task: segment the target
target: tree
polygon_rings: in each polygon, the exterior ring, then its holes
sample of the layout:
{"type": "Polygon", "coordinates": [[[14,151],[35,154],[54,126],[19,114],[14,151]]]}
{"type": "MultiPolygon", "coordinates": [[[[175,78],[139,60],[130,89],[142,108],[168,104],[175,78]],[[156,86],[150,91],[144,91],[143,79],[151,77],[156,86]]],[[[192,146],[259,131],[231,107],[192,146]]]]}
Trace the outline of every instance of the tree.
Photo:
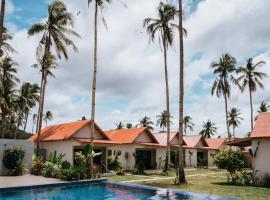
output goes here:
{"type": "Polygon", "coordinates": [[[45,123],[47,127],[47,122],[52,120],[53,119],[53,115],[51,111],[47,111],[43,117],[43,119],[45,122],[45,123]]]}
{"type": "Polygon", "coordinates": [[[126,126],[127,130],[128,129],[134,128],[133,127],[132,123],[127,123],[126,126]]]}
{"type": "Polygon", "coordinates": [[[115,123],[116,127],[116,130],[120,130],[124,129],[125,126],[124,125],[122,122],[118,122],[120,123],[115,123]]]}
{"type": "Polygon", "coordinates": [[[239,86],[242,92],[244,92],[248,87],[249,93],[250,106],[250,110],[251,132],[253,129],[253,104],[252,93],[256,92],[258,87],[262,89],[264,89],[264,87],[261,81],[264,77],[267,77],[267,74],[263,72],[258,71],[257,68],[258,68],[265,64],[265,62],[264,61],[260,61],[254,64],[252,58],[249,58],[245,67],[240,67],[237,69],[237,73],[241,76],[236,79],[236,82],[239,86]]]}
{"type": "MultiPolygon", "coordinates": [[[[167,120],[168,116],[166,111],[165,109],[162,113],[161,111],[161,114],[157,115],[157,125],[155,126],[159,126],[164,132],[164,130],[167,126],[167,120]]],[[[171,125],[172,123],[172,121],[170,119],[174,117],[170,116],[169,119],[170,117],[169,121],[171,125]]]]}
{"type": "Polygon", "coordinates": [[[228,122],[230,127],[232,127],[233,131],[233,136],[235,139],[235,128],[239,126],[242,123],[239,121],[244,119],[240,117],[241,114],[239,109],[235,108],[233,108],[229,111],[228,116],[228,122]]]}
{"type": "MultiPolygon", "coordinates": [[[[150,41],[154,42],[157,35],[159,40],[162,45],[164,61],[164,72],[165,77],[166,99],[166,111],[168,116],[170,116],[170,107],[169,88],[169,84],[167,61],[167,51],[169,47],[173,44],[173,30],[174,26],[172,22],[177,12],[174,6],[160,2],[159,6],[158,7],[158,17],[157,19],[151,18],[146,18],[144,21],[143,25],[146,29],[150,37],[150,41]]],[[[164,169],[164,171],[166,174],[169,168],[170,153],[170,121],[168,117],[167,120],[167,138],[166,157],[164,169]]]]}
{"type": "Polygon", "coordinates": [[[8,33],[6,28],[4,26],[3,30],[2,37],[1,43],[2,41],[0,52],[0,58],[4,53],[7,57],[8,56],[8,52],[13,53],[17,53],[17,52],[8,42],[8,41],[13,39],[13,37],[9,34],[8,33]]]}
{"type": "Polygon", "coordinates": [[[42,119],[44,103],[46,79],[48,74],[48,69],[50,65],[52,65],[53,54],[51,52],[51,48],[54,43],[55,50],[58,57],[60,60],[62,55],[67,59],[68,59],[67,47],[69,46],[73,47],[74,51],[77,52],[77,49],[74,43],[67,35],[78,37],[80,36],[72,29],[73,25],[73,21],[72,14],[68,12],[66,7],[64,3],[57,0],[48,5],[48,16],[45,22],[34,24],[28,31],[28,35],[31,36],[42,33],[42,37],[37,48],[37,54],[40,54],[37,57],[42,59],[41,74],[42,72],[41,85],[41,90],[40,94],[38,114],[37,121],[37,132],[38,136],[37,143],[37,151],[39,155],[40,142],[39,138],[42,126],[42,119]]]}
{"type": "MultiPolygon", "coordinates": [[[[93,149],[94,145],[93,141],[94,139],[94,130],[95,116],[96,96],[96,89],[97,69],[97,61],[98,41],[98,29],[97,25],[98,21],[98,12],[101,11],[102,11],[106,4],[111,2],[111,0],[88,0],[88,7],[90,3],[94,2],[95,6],[94,7],[94,50],[93,62],[94,60],[93,67],[92,89],[91,106],[91,124],[90,141],[90,145],[93,149]]],[[[92,158],[90,162],[91,173],[92,175],[93,167],[93,160],[92,158]]],[[[104,18],[103,17],[103,22],[105,22],[104,18]]]]}
{"type": "Polygon", "coordinates": [[[5,0],[1,0],[1,4],[0,19],[0,49],[2,49],[2,38],[4,37],[2,37],[4,30],[4,25],[5,9],[5,2],[6,2],[5,0]]]}
{"type": "Polygon", "coordinates": [[[209,119],[207,122],[203,122],[203,129],[200,133],[200,135],[201,135],[206,138],[211,138],[211,136],[215,135],[217,130],[217,126],[216,128],[215,123],[212,123],[209,119]]]}
{"type": "Polygon", "coordinates": [[[230,139],[231,137],[228,120],[228,100],[230,97],[230,93],[231,87],[229,81],[229,79],[234,80],[234,78],[231,74],[236,71],[235,70],[236,59],[229,54],[227,53],[222,55],[218,62],[213,62],[210,67],[214,70],[214,75],[217,75],[213,84],[211,93],[212,95],[216,94],[216,95],[219,99],[222,95],[223,96],[225,103],[225,113],[226,123],[228,138],[230,139]]]}
{"type": "Polygon", "coordinates": [[[259,109],[257,112],[259,113],[268,112],[270,109],[270,104],[269,106],[266,102],[262,101],[264,102],[261,102],[259,109]]]}
{"type": "Polygon", "coordinates": [[[144,127],[150,130],[154,130],[155,129],[151,126],[154,124],[150,119],[150,118],[146,116],[144,117],[143,118],[139,120],[139,124],[136,126],[143,127],[144,127]]]}
{"type": "Polygon", "coordinates": [[[32,134],[34,134],[34,129],[37,119],[37,114],[33,114],[32,119],[32,134]]]}
{"type": "Polygon", "coordinates": [[[186,132],[188,128],[190,131],[193,131],[194,123],[192,122],[192,118],[189,116],[185,116],[184,119],[184,133],[186,136],[186,132]]]}

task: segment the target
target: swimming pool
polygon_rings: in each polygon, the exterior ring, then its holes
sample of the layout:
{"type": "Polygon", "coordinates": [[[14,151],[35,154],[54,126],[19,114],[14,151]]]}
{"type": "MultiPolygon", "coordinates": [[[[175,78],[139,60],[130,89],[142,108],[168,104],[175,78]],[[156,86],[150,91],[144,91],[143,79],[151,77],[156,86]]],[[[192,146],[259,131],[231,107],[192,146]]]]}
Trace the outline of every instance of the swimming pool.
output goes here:
{"type": "Polygon", "coordinates": [[[84,183],[80,184],[66,185],[51,185],[47,187],[42,186],[34,188],[30,187],[31,188],[4,190],[0,191],[0,199],[3,200],[68,200],[123,200],[178,200],[205,200],[203,199],[212,200],[233,200],[235,199],[222,197],[205,195],[175,191],[146,186],[126,184],[119,183],[115,183],[103,181],[103,182],[84,183]]]}

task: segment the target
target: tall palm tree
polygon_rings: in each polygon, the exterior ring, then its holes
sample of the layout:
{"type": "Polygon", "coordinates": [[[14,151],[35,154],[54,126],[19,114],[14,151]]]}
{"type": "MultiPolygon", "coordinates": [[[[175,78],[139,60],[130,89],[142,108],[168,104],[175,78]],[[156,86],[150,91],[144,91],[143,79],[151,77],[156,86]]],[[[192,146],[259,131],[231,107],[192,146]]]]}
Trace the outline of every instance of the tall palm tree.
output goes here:
{"type": "Polygon", "coordinates": [[[235,108],[231,108],[231,109],[228,114],[228,122],[230,127],[232,127],[233,131],[233,136],[235,139],[235,128],[236,128],[242,123],[239,121],[244,119],[241,117],[240,116],[241,114],[239,109],[235,108]]]}
{"type": "Polygon", "coordinates": [[[6,2],[5,0],[1,0],[1,4],[0,19],[0,49],[2,49],[2,37],[4,30],[4,25],[5,9],[5,3],[6,5],[5,1],[6,2]]]}
{"type": "MultiPolygon", "coordinates": [[[[111,0],[88,0],[88,7],[90,3],[94,2],[95,6],[94,7],[94,54],[93,58],[94,64],[93,62],[92,87],[91,107],[91,122],[90,126],[91,126],[90,138],[91,148],[93,149],[94,144],[93,139],[94,141],[94,129],[96,105],[96,89],[97,69],[97,61],[98,41],[98,17],[99,11],[101,12],[105,6],[107,4],[111,2],[111,0]]],[[[93,158],[91,158],[90,161],[90,173],[92,176],[93,168],[93,158]]],[[[103,22],[105,22],[104,18],[102,18],[103,20],[103,22]]]]}
{"type": "Polygon", "coordinates": [[[116,127],[116,130],[120,130],[124,129],[125,126],[124,125],[122,122],[118,122],[120,123],[115,123],[116,127]]]}
{"type": "Polygon", "coordinates": [[[215,125],[215,123],[214,123],[209,120],[207,122],[203,122],[203,128],[201,132],[200,131],[200,135],[201,135],[206,138],[211,138],[211,136],[215,135],[217,130],[217,127],[215,125]]]}
{"type": "MultiPolygon", "coordinates": [[[[158,115],[157,116],[157,126],[159,126],[164,132],[164,130],[167,126],[167,120],[168,116],[166,110],[162,112],[158,115]]],[[[172,121],[170,119],[174,117],[170,116],[169,119],[170,117],[169,121],[171,125],[172,123],[172,121]]]]}
{"type": "Polygon", "coordinates": [[[253,104],[252,93],[256,92],[257,91],[257,87],[264,89],[264,87],[261,81],[262,81],[263,78],[267,77],[267,74],[263,72],[258,71],[257,68],[258,68],[265,64],[265,62],[264,61],[260,61],[256,63],[253,63],[253,59],[251,58],[249,58],[245,67],[240,67],[237,69],[237,73],[241,75],[240,76],[236,81],[238,83],[241,90],[243,93],[248,87],[249,93],[250,106],[250,110],[251,132],[253,129],[253,104]]]}
{"type": "Polygon", "coordinates": [[[270,104],[269,106],[266,102],[262,101],[264,102],[261,102],[259,109],[257,112],[259,113],[268,112],[270,109],[270,104]]]}
{"type": "Polygon", "coordinates": [[[229,80],[234,80],[234,78],[232,74],[236,69],[235,70],[236,59],[229,54],[227,52],[226,54],[222,54],[222,55],[218,62],[213,62],[210,67],[215,71],[213,72],[216,77],[212,87],[211,93],[212,95],[217,94],[215,95],[219,98],[222,96],[224,98],[225,106],[225,113],[226,123],[228,138],[230,139],[231,137],[228,120],[228,100],[230,97],[230,92],[231,88],[229,80]]]}
{"type": "Polygon", "coordinates": [[[43,117],[43,120],[45,121],[46,127],[49,120],[50,122],[53,118],[53,115],[51,111],[47,111],[43,117]]]}
{"type": "MultiPolygon", "coordinates": [[[[169,88],[167,60],[167,51],[169,47],[173,44],[173,31],[174,25],[172,22],[177,12],[175,7],[169,4],[165,4],[161,1],[160,3],[157,10],[158,10],[158,18],[146,18],[144,21],[143,25],[146,29],[150,37],[150,41],[154,42],[157,35],[159,40],[162,45],[164,61],[164,72],[165,78],[166,98],[166,111],[168,116],[170,116],[170,107],[169,88]]],[[[168,117],[167,120],[167,138],[166,157],[164,171],[166,174],[169,168],[170,153],[170,121],[168,117]]]]}
{"type": "Polygon", "coordinates": [[[36,124],[37,118],[37,114],[33,114],[32,119],[32,134],[34,134],[34,128],[36,124]]]}
{"type": "Polygon", "coordinates": [[[193,131],[194,123],[192,122],[192,118],[189,116],[185,116],[184,119],[184,132],[185,136],[188,128],[190,131],[193,131]]]}
{"type": "Polygon", "coordinates": [[[139,120],[139,124],[136,126],[143,127],[144,127],[150,130],[154,130],[153,125],[154,124],[149,117],[146,116],[144,117],[143,118],[139,120]]]}
{"type": "Polygon", "coordinates": [[[126,126],[127,129],[129,129],[133,128],[133,124],[131,123],[127,123],[126,126]]]}
{"type": "Polygon", "coordinates": [[[0,58],[5,52],[5,56],[6,54],[8,57],[8,52],[13,53],[17,53],[17,52],[8,42],[8,41],[13,39],[13,37],[8,33],[6,28],[4,27],[3,29],[2,36],[0,54],[0,58]]]}
{"type": "Polygon", "coordinates": [[[39,141],[39,137],[42,126],[42,119],[44,103],[45,91],[46,77],[48,74],[48,69],[52,62],[53,57],[51,52],[51,48],[54,43],[55,50],[59,59],[61,59],[62,54],[68,60],[67,46],[73,47],[74,51],[77,52],[77,48],[72,40],[67,35],[78,37],[80,36],[73,30],[73,22],[72,13],[68,12],[66,6],[62,1],[57,0],[48,5],[48,16],[46,21],[42,23],[34,24],[29,30],[27,35],[32,36],[39,33],[43,33],[37,49],[37,54],[39,54],[38,58],[42,58],[43,62],[42,63],[41,71],[42,75],[41,82],[41,89],[40,96],[38,113],[37,122],[37,132],[38,136],[37,143],[37,152],[39,153],[40,142],[39,141]],[[42,56],[39,55],[42,54],[42,56]]]}

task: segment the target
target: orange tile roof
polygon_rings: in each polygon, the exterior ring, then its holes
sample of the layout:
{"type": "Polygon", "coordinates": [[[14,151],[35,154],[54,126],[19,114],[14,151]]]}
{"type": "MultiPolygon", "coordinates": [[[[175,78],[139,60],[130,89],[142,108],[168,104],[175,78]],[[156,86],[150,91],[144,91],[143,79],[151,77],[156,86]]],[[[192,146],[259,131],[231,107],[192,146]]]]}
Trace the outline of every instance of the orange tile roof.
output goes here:
{"type": "MultiPolygon", "coordinates": [[[[83,121],[78,121],[74,122],[66,123],[55,125],[49,126],[42,129],[40,136],[40,141],[50,141],[65,140],[69,139],[78,131],[83,127],[88,124],[90,124],[90,120],[81,120],[83,121]]],[[[95,128],[106,138],[109,139],[105,133],[95,124],[95,128]]],[[[37,134],[36,134],[29,138],[30,141],[36,141],[37,139],[37,134]]]]}
{"type": "Polygon", "coordinates": [[[219,149],[221,148],[224,143],[225,145],[225,140],[227,139],[223,138],[206,138],[205,140],[209,147],[209,148],[218,150],[219,149]]]}
{"type": "Polygon", "coordinates": [[[106,135],[114,142],[125,144],[132,143],[134,143],[137,137],[138,139],[139,135],[145,131],[152,137],[155,142],[155,143],[159,143],[153,135],[151,131],[150,131],[146,128],[131,128],[131,129],[113,130],[109,131],[105,131],[106,135]]]}
{"type": "Polygon", "coordinates": [[[261,113],[258,117],[255,123],[254,129],[253,130],[251,134],[251,138],[270,138],[270,112],[264,112],[266,113],[261,113]]]}

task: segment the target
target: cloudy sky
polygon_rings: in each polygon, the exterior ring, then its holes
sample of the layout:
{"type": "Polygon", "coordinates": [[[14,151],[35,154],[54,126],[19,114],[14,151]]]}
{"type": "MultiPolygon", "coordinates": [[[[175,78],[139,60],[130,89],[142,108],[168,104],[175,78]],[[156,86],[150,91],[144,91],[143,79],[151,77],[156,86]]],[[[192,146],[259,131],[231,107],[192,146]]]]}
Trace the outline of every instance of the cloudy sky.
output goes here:
{"type": "MultiPolygon", "coordinates": [[[[142,26],[143,18],[156,16],[156,8],[160,0],[122,0],[127,6],[126,8],[121,1],[115,1],[104,9],[103,14],[107,21],[108,31],[104,28],[102,22],[99,23],[98,46],[97,115],[96,122],[104,129],[110,129],[115,127],[115,123],[120,122],[136,124],[140,118],[146,115],[156,122],[156,117],[165,107],[165,91],[162,53],[158,44],[149,44],[147,35],[142,26]]],[[[224,101],[211,96],[210,91],[214,78],[209,67],[212,62],[218,60],[222,53],[229,53],[236,57],[239,66],[244,64],[249,57],[254,57],[255,60],[264,60],[267,64],[260,69],[270,74],[270,23],[269,0],[185,0],[185,20],[184,25],[189,33],[185,41],[185,114],[191,116],[196,126],[192,134],[198,133],[201,129],[202,123],[208,119],[216,123],[218,130],[218,135],[225,136],[224,101]]],[[[73,13],[75,21],[75,30],[81,35],[81,39],[74,39],[80,52],[76,53],[69,50],[69,61],[59,60],[60,67],[55,71],[56,79],[49,79],[46,95],[45,110],[53,111],[54,119],[51,124],[77,120],[84,116],[89,117],[91,108],[90,94],[91,94],[93,30],[93,7],[87,8],[87,0],[64,0],[69,10],[73,13]]],[[[7,16],[4,22],[15,39],[11,42],[18,53],[12,56],[19,64],[19,76],[22,82],[40,83],[40,73],[30,66],[35,63],[35,49],[41,36],[28,38],[27,29],[33,24],[46,19],[48,0],[7,0],[7,16]]],[[[169,51],[169,69],[171,108],[174,123],[172,129],[177,130],[178,92],[178,35],[175,31],[175,44],[169,51]]],[[[249,130],[249,101],[247,92],[242,94],[234,87],[228,107],[236,107],[240,109],[244,120],[237,130],[237,135],[245,135],[249,130]]],[[[270,79],[264,79],[265,91],[260,90],[254,96],[254,108],[256,112],[261,101],[266,101],[270,104],[270,79]]],[[[31,131],[31,123],[27,129],[31,131]]]]}

